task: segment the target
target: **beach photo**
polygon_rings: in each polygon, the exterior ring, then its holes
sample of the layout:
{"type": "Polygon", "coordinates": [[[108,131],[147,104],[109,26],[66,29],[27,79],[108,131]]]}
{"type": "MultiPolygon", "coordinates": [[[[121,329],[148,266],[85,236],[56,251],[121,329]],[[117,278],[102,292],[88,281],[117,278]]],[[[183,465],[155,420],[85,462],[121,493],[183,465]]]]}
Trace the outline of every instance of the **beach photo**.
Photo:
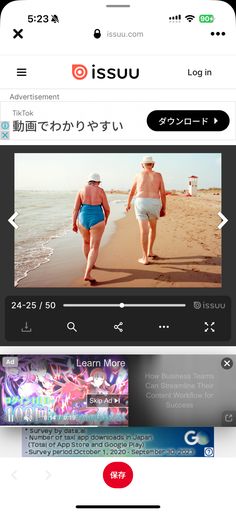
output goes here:
{"type": "Polygon", "coordinates": [[[15,204],[18,228],[15,232],[14,277],[14,286],[18,288],[211,288],[222,287],[221,246],[221,232],[218,228],[221,209],[222,158],[220,153],[110,153],[91,153],[86,153],[16,153],[14,161],[15,204]]]}

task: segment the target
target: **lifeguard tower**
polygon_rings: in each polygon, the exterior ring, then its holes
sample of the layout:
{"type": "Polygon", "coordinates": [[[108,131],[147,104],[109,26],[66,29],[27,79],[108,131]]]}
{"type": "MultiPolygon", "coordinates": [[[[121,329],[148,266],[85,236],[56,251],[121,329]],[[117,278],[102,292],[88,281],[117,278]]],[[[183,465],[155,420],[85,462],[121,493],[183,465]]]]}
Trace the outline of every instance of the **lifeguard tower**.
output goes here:
{"type": "Polygon", "coordinates": [[[196,196],[197,194],[198,178],[198,176],[193,175],[189,177],[189,195],[192,196],[196,196]]]}

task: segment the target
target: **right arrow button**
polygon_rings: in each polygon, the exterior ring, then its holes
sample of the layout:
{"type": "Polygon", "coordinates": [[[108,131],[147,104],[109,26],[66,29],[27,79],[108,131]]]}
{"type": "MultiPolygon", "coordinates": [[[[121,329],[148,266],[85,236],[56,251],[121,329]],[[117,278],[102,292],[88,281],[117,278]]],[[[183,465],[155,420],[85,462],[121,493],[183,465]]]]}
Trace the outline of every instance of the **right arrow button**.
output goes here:
{"type": "Polygon", "coordinates": [[[218,229],[222,229],[228,221],[228,220],[225,215],[221,212],[218,212],[218,214],[222,221],[218,226],[218,229]]]}

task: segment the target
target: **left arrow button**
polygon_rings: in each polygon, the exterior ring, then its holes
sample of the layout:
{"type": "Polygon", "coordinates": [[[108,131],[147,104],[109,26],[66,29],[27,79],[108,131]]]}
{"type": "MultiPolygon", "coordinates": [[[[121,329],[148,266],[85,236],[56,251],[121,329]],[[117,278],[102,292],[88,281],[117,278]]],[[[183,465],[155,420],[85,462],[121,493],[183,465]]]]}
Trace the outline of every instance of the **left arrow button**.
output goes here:
{"type": "Polygon", "coordinates": [[[15,222],[16,217],[19,215],[18,212],[15,212],[8,220],[8,222],[15,228],[13,229],[18,229],[18,225],[15,222]]]}

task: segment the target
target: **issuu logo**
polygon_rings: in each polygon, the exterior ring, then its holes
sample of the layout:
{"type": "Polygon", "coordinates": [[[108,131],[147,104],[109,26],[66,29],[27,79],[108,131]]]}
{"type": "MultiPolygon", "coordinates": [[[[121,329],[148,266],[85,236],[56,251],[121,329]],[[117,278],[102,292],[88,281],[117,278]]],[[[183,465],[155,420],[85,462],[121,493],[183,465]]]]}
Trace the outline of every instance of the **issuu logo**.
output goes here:
{"type": "Polygon", "coordinates": [[[127,78],[133,79],[137,79],[139,76],[139,68],[134,69],[130,68],[101,68],[97,68],[95,64],[92,65],[90,72],[86,66],[82,64],[72,64],[72,73],[75,79],[79,80],[83,80],[85,78],[89,75],[93,79],[115,79],[117,78],[122,80],[127,78]]]}
{"type": "Polygon", "coordinates": [[[207,434],[201,431],[197,432],[194,430],[189,430],[189,431],[185,433],[184,438],[185,443],[188,445],[197,445],[195,444],[203,445],[207,445],[209,442],[209,438],[207,434]]]}
{"type": "Polygon", "coordinates": [[[87,76],[88,72],[87,67],[81,64],[73,64],[72,67],[72,73],[75,79],[79,80],[83,80],[87,76]]]}

